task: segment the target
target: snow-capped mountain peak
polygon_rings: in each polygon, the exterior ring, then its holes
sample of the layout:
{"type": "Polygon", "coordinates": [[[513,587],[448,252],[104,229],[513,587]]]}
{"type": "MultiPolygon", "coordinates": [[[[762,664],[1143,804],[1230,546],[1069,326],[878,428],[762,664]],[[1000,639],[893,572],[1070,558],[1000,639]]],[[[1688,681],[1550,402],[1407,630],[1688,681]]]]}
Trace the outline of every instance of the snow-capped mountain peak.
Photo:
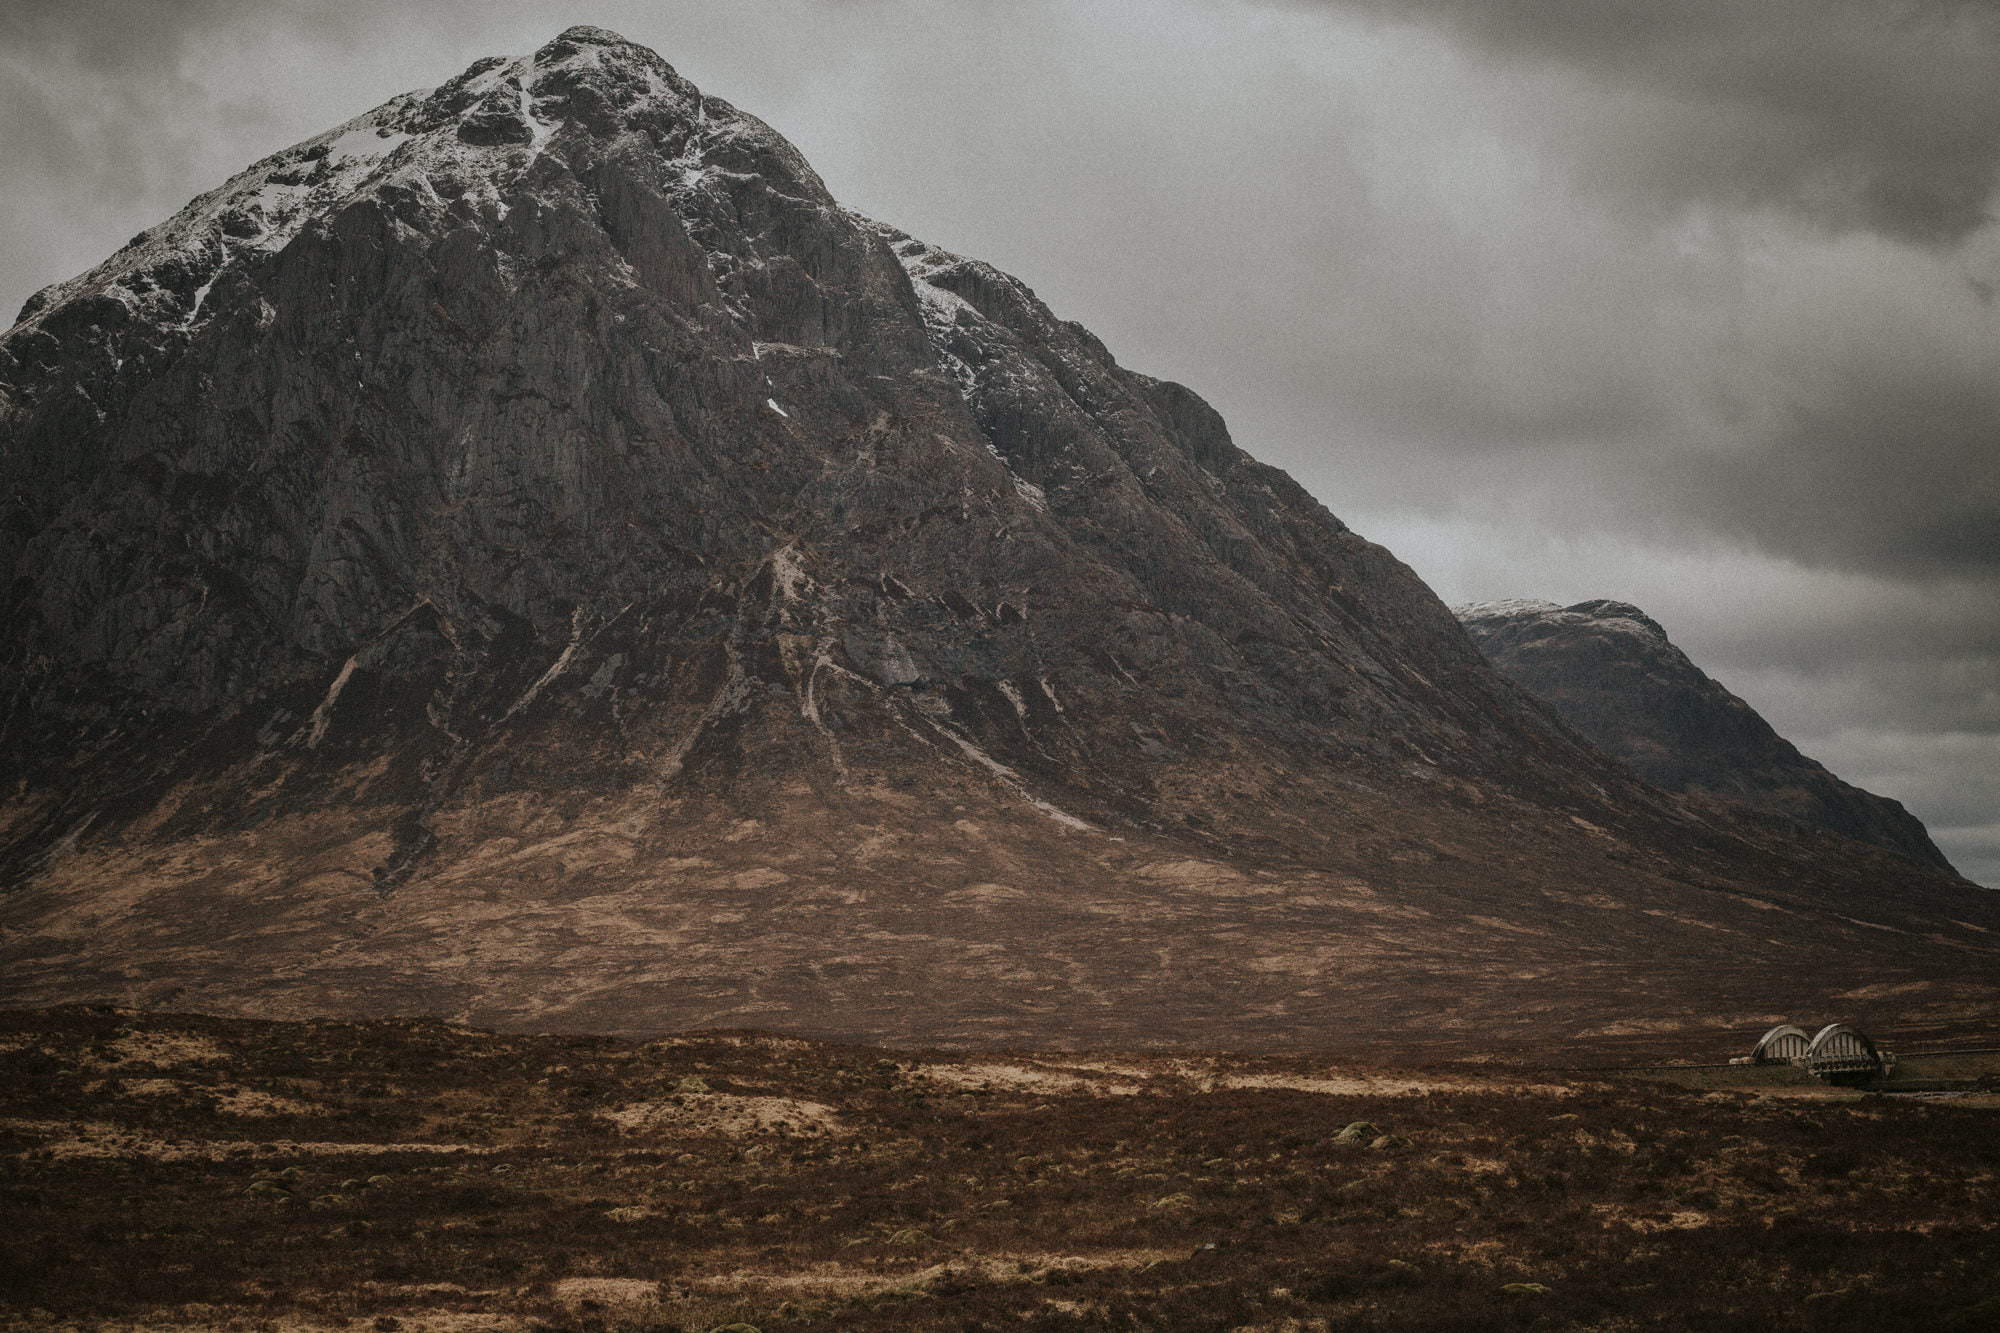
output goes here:
{"type": "Polygon", "coordinates": [[[458,199],[497,204],[497,181],[531,169],[536,158],[567,130],[618,134],[683,125],[710,141],[745,129],[748,118],[699,93],[656,54],[601,28],[578,26],[523,58],[486,57],[438,88],[410,92],[259,161],[191,202],[167,221],[141,232],[101,265],[39,291],[25,304],[9,336],[39,325],[54,311],[82,300],[98,306],[96,323],[191,335],[208,319],[210,294],[232,274],[253,266],[354,202],[398,185],[441,208],[458,199]]]}

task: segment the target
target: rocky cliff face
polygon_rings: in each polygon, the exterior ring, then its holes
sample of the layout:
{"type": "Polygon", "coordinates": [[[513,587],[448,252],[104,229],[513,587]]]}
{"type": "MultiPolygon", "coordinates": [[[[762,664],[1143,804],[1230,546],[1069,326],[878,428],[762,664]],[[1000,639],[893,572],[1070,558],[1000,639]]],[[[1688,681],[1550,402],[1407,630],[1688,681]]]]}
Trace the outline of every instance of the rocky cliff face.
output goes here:
{"type": "MultiPolygon", "coordinates": [[[[495,1022],[646,1028],[737,1021],[904,1038],[1292,1038],[1330,1023],[1416,1029],[1464,1005],[1467,974],[1494,977],[1484,1008],[1592,953],[1613,973],[1649,964],[1670,901],[1742,916],[1737,887],[1779,866],[1807,899],[1860,893],[1849,867],[1651,791],[1556,727],[1492,671],[1413,574],[1242,450],[1192,391],[1130,372],[1013,278],[843,210],[785,140],[612,33],[574,28],[523,61],[489,60],[256,165],[88,273],[38,295],[0,345],[0,557],[13,572],[2,663],[6,986],[18,999],[109,998],[297,1012],[443,1012],[495,1022]],[[1558,926],[1492,924],[1618,878],[1617,920],[1558,926]]],[[[1917,875],[1885,910],[1928,922],[1948,885],[1917,875]]],[[[1945,956],[1984,966],[1984,936],[1960,931],[1945,956]]]]}
{"type": "Polygon", "coordinates": [[[1701,791],[1783,818],[1886,848],[1948,872],[1951,868],[1920,822],[1895,801],[1854,788],[1799,752],[1750,707],[1697,667],[1651,618],[1629,603],[1596,599],[1563,608],[1547,602],[1519,600],[1471,605],[1454,609],[1474,641],[1500,672],[1544,702],[1597,747],[1624,762],[1648,782],[1673,792],[1701,791]]]}

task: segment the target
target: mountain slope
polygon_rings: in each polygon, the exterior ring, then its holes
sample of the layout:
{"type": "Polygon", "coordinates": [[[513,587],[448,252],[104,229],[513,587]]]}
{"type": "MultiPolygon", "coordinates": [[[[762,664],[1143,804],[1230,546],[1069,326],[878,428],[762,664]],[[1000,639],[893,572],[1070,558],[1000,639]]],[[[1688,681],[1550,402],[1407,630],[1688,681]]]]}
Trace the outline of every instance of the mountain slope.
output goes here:
{"type": "Polygon", "coordinates": [[[790,144],[612,33],[573,28],[524,61],[487,61],[256,165],[96,269],[38,296],[0,345],[0,553],[14,573],[4,665],[6,994],[23,1001],[104,997],[280,1012],[446,1012],[496,1022],[649,1029],[743,1021],[903,1039],[1286,1039],[1326,1027],[1432,1035],[1439,1021],[1573,1027],[1675,977],[1660,960],[1736,931],[1745,950],[1700,1004],[1765,1005],[1771,959],[1816,959],[1832,978],[1859,949],[1875,975],[1925,979],[1946,1013],[1991,972],[1986,902],[1890,857],[1872,868],[1651,790],[1561,730],[1491,670],[1416,576],[1231,442],[1219,417],[1187,389],[1132,373],[1012,278],[840,209],[790,144]],[[1811,919],[1804,938],[1774,941],[1746,892],[1770,879],[1811,919]]]}
{"type": "Polygon", "coordinates": [[[1676,647],[1658,624],[1628,603],[1599,600],[1563,607],[1545,602],[1516,600],[1454,608],[1474,641],[1503,675],[1546,703],[1595,745],[1627,764],[1647,781],[1672,792],[1701,791],[1766,813],[1881,846],[1942,870],[1952,870],[1924,827],[1898,803],[1846,784],[1777,734],[1754,709],[1713,680],[1676,647]]]}

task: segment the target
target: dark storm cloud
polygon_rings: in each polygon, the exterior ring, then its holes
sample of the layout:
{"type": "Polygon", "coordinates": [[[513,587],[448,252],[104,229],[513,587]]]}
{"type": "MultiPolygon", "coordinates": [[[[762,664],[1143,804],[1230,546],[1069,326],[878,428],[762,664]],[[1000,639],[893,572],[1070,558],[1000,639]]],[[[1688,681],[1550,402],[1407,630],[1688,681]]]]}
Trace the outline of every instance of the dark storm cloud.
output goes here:
{"type": "Polygon", "coordinates": [[[2000,8],[1985,0],[1314,0],[1389,20],[1432,24],[1494,59],[1565,66],[1598,83],[1587,114],[1545,130],[1576,153],[1580,168],[1605,185],[1666,202],[1696,198],[1743,206],[1784,208],[1835,230],[1863,228],[1917,243],[1950,244],[1985,224],[2000,165],[2000,8]]]}
{"type": "Polygon", "coordinates": [[[1711,525],[1775,552],[1819,565],[1869,569],[1918,580],[1940,576],[2000,577],[2000,380],[1931,367],[1847,366],[1805,398],[1787,404],[1784,424],[1739,453],[1702,459],[1703,466],[1678,478],[1679,506],[1705,514],[1711,525]]]}
{"type": "MultiPolygon", "coordinates": [[[[1580,317],[1594,302],[1547,273],[1539,285],[1561,318],[1543,329],[1462,307],[1466,341],[1497,353],[1394,363],[1382,430],[1421,424],[1422,405],[1458,404],[1458,420],[1426,422],[1426,447],[1458,453],[1497,490],[1532,505],[1533,475],[1556,483],[1570,518],[1623,523],[1650,541],[1691,545],[1719,538],[1807,566],[1874,572],[1920,585],[1947,577],[2000,578],[2000,363],[1991,306],[1995,256],[1989,224],[2000,165],[2000,5],[1977,0],[1300,0],[1305,10],[1439,35],[1490,91],[1466,112],[1629,227],[1605,252],[1578,218],[1548,214],[1546,236],[1597,287],[1616,280],[1626,328],[1607,374],[1596,330],[1580,317]],[[1708,314],[1636,347],[1629,331],[1689,290],[1665,255],[1706,246],[1714,256],[1742,250],[1734,275],[1698,298],[1708,314]],[[1543,407],[1592,405],[1589,414],[1525,416],[1503,391],[1464,392],[1469,383],[1550,385],[1579,370],[1581,383],[1543,407]],[[1710,227],[1693,246],[1676,228],[1710,227]]],[[[1508,264],[1534,244],[1518,233],[1493,259],[1508,264]]]]}

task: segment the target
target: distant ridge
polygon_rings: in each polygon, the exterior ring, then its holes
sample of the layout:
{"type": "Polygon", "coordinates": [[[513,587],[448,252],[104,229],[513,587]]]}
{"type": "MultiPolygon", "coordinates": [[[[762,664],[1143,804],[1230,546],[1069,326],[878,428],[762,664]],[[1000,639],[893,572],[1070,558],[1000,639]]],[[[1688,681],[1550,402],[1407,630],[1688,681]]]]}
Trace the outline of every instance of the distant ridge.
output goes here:
{"type": "Polygon", "coordinates": [[[1674,792],[1704,792],[1771,814],[1890,849],[1916,861],[1949,871],[1951,867],[1920,821],[1897,802],[1847,784],[1780,736],[1753,708],[1712,679],[1672,643],[1660,625],[1628,602],[1591,600],[1564,607],[1545,601],[1513,600],[1455,606],[1455,613],[1485,655],[1502,673],[1540,699],[1599,748],[1624,762],[1647,781],[1674,792]]]}

